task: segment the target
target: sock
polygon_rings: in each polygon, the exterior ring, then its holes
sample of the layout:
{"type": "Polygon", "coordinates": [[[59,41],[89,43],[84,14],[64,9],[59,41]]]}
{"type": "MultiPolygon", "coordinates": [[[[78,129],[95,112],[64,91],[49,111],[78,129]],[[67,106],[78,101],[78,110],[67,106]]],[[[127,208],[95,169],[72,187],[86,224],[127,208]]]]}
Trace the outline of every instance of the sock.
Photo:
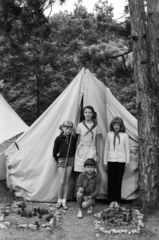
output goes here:
{"type": "Polygon", "coordinates": [[[58,199],[58,203],[62,203],[62,199],[58,199]]]}
{"type": "Polygon", "coordinates": [[[63,199],[62,202],[62,204],[66,204],[66,199],[63,199]]]}

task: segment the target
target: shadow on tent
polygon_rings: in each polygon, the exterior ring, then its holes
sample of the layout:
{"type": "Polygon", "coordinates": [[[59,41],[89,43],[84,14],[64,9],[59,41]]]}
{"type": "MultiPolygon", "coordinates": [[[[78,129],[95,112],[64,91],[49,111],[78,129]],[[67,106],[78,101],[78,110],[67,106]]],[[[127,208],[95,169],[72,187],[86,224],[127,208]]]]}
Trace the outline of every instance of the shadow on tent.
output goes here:
{"type": "Polygon", "coordinates": [[[6,174],[7,170],[6,165],[6,158],[4,152],[6,149],[7,151],[7,148],[19,138],[22,134],[22,133],[19,134],[5,141],[0,144],[0,181],[4,181],[6,178],[6,174]]]}

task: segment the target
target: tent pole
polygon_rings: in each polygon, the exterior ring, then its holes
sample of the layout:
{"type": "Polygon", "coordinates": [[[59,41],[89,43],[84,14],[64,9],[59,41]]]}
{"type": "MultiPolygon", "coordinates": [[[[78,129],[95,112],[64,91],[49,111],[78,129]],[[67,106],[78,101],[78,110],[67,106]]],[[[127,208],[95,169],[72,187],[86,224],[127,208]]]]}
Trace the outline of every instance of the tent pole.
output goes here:
{"type": "Polygon", "coordinates": [[[70,139],[69,143],[66,157],[66,161],[65,162],[63,175],[61,189],[60,191],[63,191],[65,178],[66,174],[67,163],[68,159],[68,154],[70,149],[70,145],[72,140],[73,131],[72,130],[70,139]]]}

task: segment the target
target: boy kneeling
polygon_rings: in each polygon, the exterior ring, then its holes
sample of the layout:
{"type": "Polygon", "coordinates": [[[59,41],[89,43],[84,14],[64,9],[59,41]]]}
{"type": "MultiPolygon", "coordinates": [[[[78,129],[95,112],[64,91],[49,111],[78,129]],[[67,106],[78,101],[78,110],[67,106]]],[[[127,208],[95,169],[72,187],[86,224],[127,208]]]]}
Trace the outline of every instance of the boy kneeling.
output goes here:
{"type": "Polygon", "coordinates": [[[83,218],[82,208],[83,209],[88,209],[87,212],[87,213],[91,213],[92,211],[92,205],[96,204],[95,203],[95,201],[99,191],[101,183],[101,179],[98,173],[96,173],[95,169],[96,165],[96,161],[94,159],[90,158],[84,162],[84,165],[85,171],[79,175],[77,182],[77,187],[78,191],[77,194],[77,201],[79,208],[77,216],[79,218],[83,218]]]}

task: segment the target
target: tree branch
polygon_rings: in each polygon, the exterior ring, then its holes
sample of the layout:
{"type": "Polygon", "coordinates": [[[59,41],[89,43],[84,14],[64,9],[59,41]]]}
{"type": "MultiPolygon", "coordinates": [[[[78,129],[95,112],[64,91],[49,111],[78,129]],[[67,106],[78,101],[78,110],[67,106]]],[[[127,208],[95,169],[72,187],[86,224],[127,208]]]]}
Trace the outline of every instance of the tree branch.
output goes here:
{"type": "Polygon", "coordinates": [[[128,54],[132,52],[132,49],[129,49],[129,50],[123,53],[117,54],[118,55],[108,56],[108,58],[114,58],[123,57],[123,56],[128,54]]]}

